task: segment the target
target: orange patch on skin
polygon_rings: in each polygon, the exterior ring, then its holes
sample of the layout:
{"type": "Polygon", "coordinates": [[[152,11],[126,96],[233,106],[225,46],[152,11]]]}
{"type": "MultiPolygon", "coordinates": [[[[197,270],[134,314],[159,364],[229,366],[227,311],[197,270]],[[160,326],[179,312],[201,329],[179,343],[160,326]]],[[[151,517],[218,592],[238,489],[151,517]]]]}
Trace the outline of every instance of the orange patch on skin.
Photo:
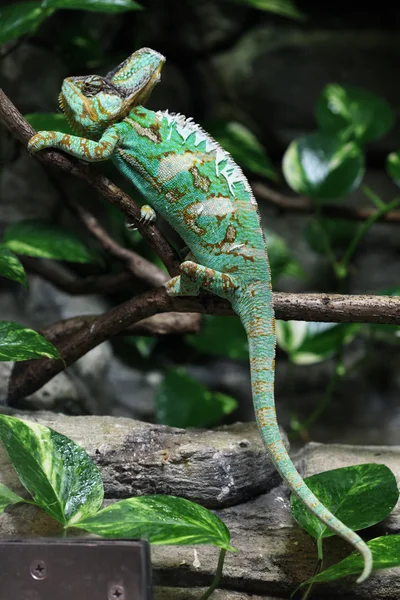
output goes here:
{"type": "Polygon", "coordinates": [[[80,141],[80,147],[83,156],[90,157],[89,142],[89,140],[85,138],[81,138],[80,141]]]}
{"type": "Polygon", "coordinates": [[[98,114],[95,108],[88,98],[87,98],[83,95],[81,95],[81,96],[83,100],[82,115],[82,119],[89,118],[91,122],[96,123],[98,122],[99,118],[98,114]]]}
{"type": "Polygon", "coordinates": [[[200,215],[196,208],[196,207],[200,206],[201,202],[196,202],[190,204],[183,209],[182,216],[183,220],[186,226],[200,236],[204,236],[206,233],[206,229],[200,226],[195,222],[200,215]]]}
{"type": "Polygon", "coordinates": [[[193,186],[207,193],[211,185],[211,182],[209,178],[205,176],[201,175],[201,174],[196,166],[194,166],[188,170],[191,174],[193,179],[193,186]]]}
{"type": "Polygon", "coordinates": [[[257,394],[261,394],[268,393],[272,391],[274,386],[273,382],[269,382],[262,380],[259,380],[252,382],[252,386],[253,392],[257,394]]]}
{"type": "Polygon", "coordinates": [[[222,279],[223,288],[224,292],[227,292],[238,289],[239,286],[234,284],[229,276],[223,273],[221,277],[222,279]]]}
{"type": "Polygon", "coordinates": [[[255,337],[262,336],[271,335],[271,321],[263,317],[253,317],[253,318],[249,325],[248,330],[248,337],[255,337]]]}
{"type": "Polygon", "coordinates": [[[71,147],[71,136],[67,134],[66,134],[62,137],[61,142],[61,143],[64,147],[69,148],[71,147]]]}
{"type": "Polygon", "coordinates": [[[237,266],[232,266],[226,269],[226,273],[234,273],[238,271],[239,269],[239,267],[237,266]]]}
{"type": "Polygon", "coordinates": [[[256,411],[256,417],[261,427],[265,427],[270,425],[275,424],[276,419],[276,415],[274,407],[262,407],[256,411]]]}

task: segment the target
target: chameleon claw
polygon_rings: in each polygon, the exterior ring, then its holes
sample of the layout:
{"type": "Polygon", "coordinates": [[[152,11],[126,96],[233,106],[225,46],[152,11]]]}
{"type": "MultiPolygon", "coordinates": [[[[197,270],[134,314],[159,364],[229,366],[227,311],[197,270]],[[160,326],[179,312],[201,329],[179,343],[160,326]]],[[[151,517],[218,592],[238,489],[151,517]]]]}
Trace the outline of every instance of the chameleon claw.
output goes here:
{"type": "Polygon", "coordinates": [[[132,222],[125,222],[125,227],[130,231],[137,231],[138,229],[136,225],[136,223],[132,222]]]}
{"type": "Polygon", "coordinates": [[[155,222],[156,218],[156,213],[153,208],[149,205],[143,205],[141,208],[141,213],[139,221],[145,225],[155,222]]]}

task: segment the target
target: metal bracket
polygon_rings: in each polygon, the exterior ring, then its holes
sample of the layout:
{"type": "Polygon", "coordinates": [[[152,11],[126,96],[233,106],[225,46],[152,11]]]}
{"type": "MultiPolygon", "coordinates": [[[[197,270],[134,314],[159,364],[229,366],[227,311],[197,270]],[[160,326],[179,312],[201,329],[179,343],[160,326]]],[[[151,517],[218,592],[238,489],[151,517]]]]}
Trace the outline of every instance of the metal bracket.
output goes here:
{"type": "Polygon", "coordinates": [[[149,544],[142,540],[106,540],[94,538],[72,539],[37,538],[20,540],[0,541],[0,600],[151,600],[151,569],[149,544]]]}

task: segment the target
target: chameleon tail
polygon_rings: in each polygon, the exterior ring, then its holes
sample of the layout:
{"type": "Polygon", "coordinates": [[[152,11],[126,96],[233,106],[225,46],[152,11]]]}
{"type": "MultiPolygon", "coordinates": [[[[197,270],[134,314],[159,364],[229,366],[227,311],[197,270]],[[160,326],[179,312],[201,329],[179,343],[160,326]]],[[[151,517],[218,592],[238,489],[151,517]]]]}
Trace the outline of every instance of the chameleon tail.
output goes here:
{"type": "Polygon", "coordinates": [[[246,291],[233,304],[234,309],[240,317],[248,336],[253,400],[257,423],[265,446],[277,470],[288,485],[308,509],[314,515],[324,524],[352,545],[361,553],[364,559],[364,569],[357,582],[362,582],[370,575],[372,568],[372,554],[365,542],[354,532],[328,511],[307,486],[293,464],[283,443],[277,421],[275,409],[274,393],[275,345],[275,323],[272,305],[272,295],[269,283],[257,283],[247,285],[246,291]]]}

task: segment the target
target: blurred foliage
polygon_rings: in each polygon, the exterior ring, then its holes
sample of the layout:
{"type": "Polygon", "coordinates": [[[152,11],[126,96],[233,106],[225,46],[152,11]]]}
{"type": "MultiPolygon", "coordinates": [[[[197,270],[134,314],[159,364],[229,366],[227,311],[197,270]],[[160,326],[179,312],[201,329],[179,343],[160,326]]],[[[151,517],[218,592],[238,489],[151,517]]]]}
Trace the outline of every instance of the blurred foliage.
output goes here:
{"type": "Polygon", "coordinates": [[[156,395],[156,422],[175,427],[209,427],[218,423],[224,415],[230,415],[237,407],[236,400],[225,394],[210,391],[198,381],[186,373],[184,369],[179,368],[168,371],[156,395]]]}
{"type": "MultiPolygon", "coordinates": [[[[17,39],[22,35],[33,34],[45,20],[54,14],[58,10],[79,10],[104,13],[118,14],[126,12],[145,9],[145,6],[133,0],[37,0],[28,2],[11,2],[0,8],[0,44],[17,39]]],[[[292,0],[236,0],[237,2],[294,19],[301,19],[305,16],[298,10],[292,0]]]]}

